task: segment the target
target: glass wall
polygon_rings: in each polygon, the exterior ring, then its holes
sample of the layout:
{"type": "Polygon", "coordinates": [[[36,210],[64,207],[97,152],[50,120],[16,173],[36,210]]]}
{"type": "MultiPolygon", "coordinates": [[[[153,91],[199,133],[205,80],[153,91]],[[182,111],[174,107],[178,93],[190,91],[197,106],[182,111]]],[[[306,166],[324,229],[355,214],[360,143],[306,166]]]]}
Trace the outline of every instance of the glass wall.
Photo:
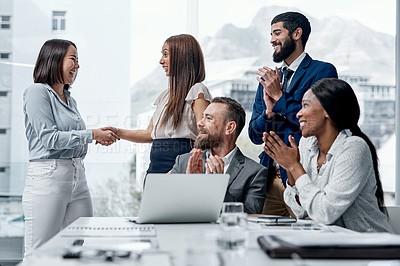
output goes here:
{"type": "MultiPolygon", "coordinates": [[[[362,110],[361,127],[371,138],[377,147],[381,165],[381,175],[388,202],[393,204],[395,173],[395,96],[395,1],[385,0],[373,4],[362,1],[297,1],[183,0],[155,1],[122,0],[116,1],[100,0],[2,0],[0,4],[0,232],[0,241],[13,239],[15,255],[4,249],[7,245],[0,245],[0,261],[18,259],[22,255],[23,220],[20,202],[23,189],[28,158],[22,111],[22,93],[32,82],[33,67],[39,50],[44,41],[54,38],[63,38],[73,40],[78,47],[80,67],[78,78],[71,91],[88,128],[111,126],[135,129],[146,128],[154,110],[153,101],[168,85],[164,72],[159,65],[162,44],[170,36],[183,33],[193,33],[201,44],[206,62],[206,83],[213,96],[229,96],[238,99],[246,109],[248,123],[257,85],[255,71],[262,66],[281,66],[272,62],[272,48],[270,44],[270,21],[276,14],[290,10],[300,11],[308,17],[312,25],[312,32],[305,51],[313,58],[334,63],[341,78],[349,82],[356,91],[362,110]]],[[[148,165],[150,145],[119,141],[115,145],[107,147],[91,144],[85,161],[86,173],[97,216],[136,216],[141,197],[143,177],[148,165]]],[[[257,161],[262,148],[250,142],[245,128],[237,143],[244,153],[257,161]]]]}

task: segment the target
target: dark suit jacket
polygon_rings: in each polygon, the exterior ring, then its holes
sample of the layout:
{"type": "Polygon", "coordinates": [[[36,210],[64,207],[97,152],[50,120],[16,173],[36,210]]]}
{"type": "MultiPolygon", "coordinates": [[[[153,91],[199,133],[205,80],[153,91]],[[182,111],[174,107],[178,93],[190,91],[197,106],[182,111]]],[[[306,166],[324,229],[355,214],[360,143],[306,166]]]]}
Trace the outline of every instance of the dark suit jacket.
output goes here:
{"type": "MultiPolygon", "coordinates": [[[[223,202],[243,202],[244,206],[245,212],[251,214],[262,213],[264,203],[266,196],[266,183],[265,181],[267,173],[267,169],[263,166],[251,159],[243,155],[239,148],[238,148],[229,165],[226,173],[230,175],[226,194],[223,202]]],[[[185,173],[186,171],[188,161],[192,153],[187,153],[182,155],[177,156],[175,164],[170,173],[185,173]]],[[[206,153],[204,151],[202,156],[203,164],[203,171],[205,172],[206,153]]]]}
{"type": "MultiPolygon", "coordinates": [[[[262,138],[263,132],[274,131],[289,146],[288,136],[293,135],[298,145],[301,134],[299,122],[296,115],[301,108],[301,103],[303,95],[311,86],[315,82],[323,78],[337,78],[337,72],[335,68],[332,64],[314,60],[307,54],[297,69],[289,85],[287,92],[283,92],[282,96],[276,103],[272,111],[277,115],[272,119],[267,121],[265,114],[266,106],[263,97],[263,85],[259,83],[255,99],[251,120],[248,129],[249,136],[252,142],[256,144],[263,144],[262,138]]],[[[267,167],[270,165],[271,158],[264,152],[259,155],[260,163],[267,167]]],[[[282,183],[286,186],[287,175],[285,170],[281,168],[282,183]]],[[[281,71],[281,80],[283,75],[281,71]]]]}

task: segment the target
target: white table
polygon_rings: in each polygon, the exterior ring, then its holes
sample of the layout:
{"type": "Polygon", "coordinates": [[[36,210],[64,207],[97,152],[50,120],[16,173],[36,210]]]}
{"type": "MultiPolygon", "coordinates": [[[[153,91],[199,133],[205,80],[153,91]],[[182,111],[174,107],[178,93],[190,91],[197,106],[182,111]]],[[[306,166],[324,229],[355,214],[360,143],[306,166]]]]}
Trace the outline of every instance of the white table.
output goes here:
{"type": "MultiPolygon", "coordinates": [[[[112,236],[100,237],[65,236],[65,230],[58,234],[38,249],[30,259],[19,264],[32,266],[39,265],[54,265],[58,266],[69,265],[115,265],[137,265],[182,266],[187,265],[188,252],[188,244],[194,242],[189,239],[194,239],[202,235],[211,235],[219,231],[219,225],[210,223],[203,223],[199,224],[155,224],[156,236],[148,237],[136,237],[132,236],[128,237],[120,236],[116,237],[112,236]],[[86,244],[100,242],[112,248],[122,243],[128,243],[142,239],[150,239],[155,247],[150,251],[144,251],[142,256],[138,261],[134,258],[124,259],[119,259],[114,262],[110,262],[102,260],[68,259],[63,259],[62,255],[65,251],[65,247],[70,247],[76,239],[84,239],[86,244]]],[[[289,230],[276,227],[261,228],[259,224],[249,224],[248,231],[248,244],[245,251],[242,253],[227,251],[222,252],[221,260],[219,261],[219,265],[239,265],[244,266],[249,265],[253,266],[262,265],[341,265],[370,265],[369,261],[363,260],[304,260],[296,261],[284,259],[270,259],[260,248],[256,240],[258,236],[272,232],[285,232],[279,230],[289,230]]],[[[93,217],[91,218],[80,218],[74,222],[71,226],[78,226],[86,224],[89,222],[100,222],[106,225],[111,225],[117,223],[121,224],[132,225],[127,218],[119,217],[93,217]]],[[[329,230],[353,232],[337,227],[329,227],[329,230]]],[[[205,239],[199,239],[199,249],[201,246],[201,242],[205,239]]],[[[311,230],[309,233],[318,233],[311,230]]]]}

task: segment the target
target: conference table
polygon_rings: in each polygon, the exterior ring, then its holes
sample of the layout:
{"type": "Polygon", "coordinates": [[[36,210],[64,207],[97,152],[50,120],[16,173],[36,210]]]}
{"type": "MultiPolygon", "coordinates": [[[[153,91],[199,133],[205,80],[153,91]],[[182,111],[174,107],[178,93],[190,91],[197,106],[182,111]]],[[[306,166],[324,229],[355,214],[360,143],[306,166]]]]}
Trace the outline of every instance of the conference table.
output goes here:
{"type": "Polygon", "coordinates": [[[301,234],[305,236],[318,233],[323,231],[338,232],[357,235],[359,233],[335,226],[324,226],[306,220],[297,222],[289,226],[271,226],[260,223],[253,223],[249,222],[243,231],[247,240],[244,246],[236,249],[222,249],[218,247],[218,242],[214,240],[221,235],[221,229],[218,223],[159,224],[149,224],[137,225],[130,217],[81,217],[59,233],[35,251],[32,257],[18,264],[23,266],[50,265],[62,266],[67,265],[140,265],[145,266],[149,265],[168,266],[196,266],[201,265],[210,266],[217,265],[222,266],[249,265],[253,266],[262,265],[292,265],[299,266],[322,265],[366,265],[371,266],[400,265],[398,262],[388,261],[354,260],[326,260],[304,259],[294,256],[290,259],[272,259],[262,250],[257,242],[257,237],[268,234],[301,234]],[[98,250],[102,250],[101,255],[98,250]]]}

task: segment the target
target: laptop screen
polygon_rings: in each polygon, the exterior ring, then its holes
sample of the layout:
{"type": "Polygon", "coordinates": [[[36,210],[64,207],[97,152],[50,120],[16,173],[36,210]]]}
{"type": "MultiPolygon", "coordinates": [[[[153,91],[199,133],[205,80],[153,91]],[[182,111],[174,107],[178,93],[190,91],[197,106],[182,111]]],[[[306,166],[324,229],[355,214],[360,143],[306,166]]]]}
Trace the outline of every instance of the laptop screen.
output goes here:
{"type": "Polygon", "coordinates": [[[148,174],[146,178],[141,204],[139,212],[138,223],[177,223],[200,222],[213,222],[218,219],[227,188],[229,178],[229,174],[148,174]]]}

